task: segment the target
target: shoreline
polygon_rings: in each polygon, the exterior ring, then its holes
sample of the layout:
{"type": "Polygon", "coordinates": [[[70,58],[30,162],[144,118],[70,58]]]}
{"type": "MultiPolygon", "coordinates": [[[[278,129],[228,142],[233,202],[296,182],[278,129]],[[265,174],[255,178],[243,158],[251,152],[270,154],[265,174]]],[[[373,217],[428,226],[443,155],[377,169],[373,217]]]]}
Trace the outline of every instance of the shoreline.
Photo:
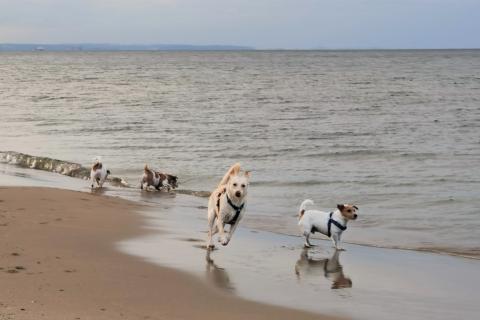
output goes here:
{"type": "MultiPolygon", "coordinates": [[[[88,169],[79,164],[51,158],[39,157],[21,153],[8,151],[0,151],[0,176],[6,176],[8,185],[41,186],[57,187],[64,189],[89,192],[84,179],[71,172],[82,172],[88,169]]],[[[349,240],[349,236],[353,231],[362,238],[362,228],[352,228],[344,242],[345,243],[373,248],[403,250],[437,254],[467,259],[480,260],[480,248],[459,248],[430,244],[423,247],[405,244],[377,245],[371,242],[359,240],[355,241],[349,240]]],[[[138,194],[138,189],[129,183],[121,176],[113,178],[106,194],[112,196],[118,196],[139,203],[151,202],[156,205],[161,203],[156,199],[170,195],[162,194],[154,196],[138,194]]],[[[298,236],[296,222],[286,227],[277,225],[275,229],[271,226],[276,224],[276,216],[261,215],[247,215],[242,225],[251,229],[287,236],[298,236]]],[[[186,195],[201,199],[207,199],[209,192],[198,190],[178,189],[173,192],[177,195],[186,195]]],[[[322,235],[313,235],[311,239],[326,240],[322,235]]]]}
{"type": "Polygon", "coordinates": [[[0,302],[2,319],[66,319],[120,319],[207,319],[225,317],[232,319],[243,319],[247,317],[253,319],[334,319],[312,313],[248,301],[210,287],[192,275],[166,267],[162,267],[120,252],[114,248],[116,242],[135,237],[148,235],[149,231],[141,227],[143,223],[141,216],[131,213],[141,208],[137,204],[121,199],[59,189],[28,187],[0,187],[1,253],[0,278],[3,293],[0,302]]]}

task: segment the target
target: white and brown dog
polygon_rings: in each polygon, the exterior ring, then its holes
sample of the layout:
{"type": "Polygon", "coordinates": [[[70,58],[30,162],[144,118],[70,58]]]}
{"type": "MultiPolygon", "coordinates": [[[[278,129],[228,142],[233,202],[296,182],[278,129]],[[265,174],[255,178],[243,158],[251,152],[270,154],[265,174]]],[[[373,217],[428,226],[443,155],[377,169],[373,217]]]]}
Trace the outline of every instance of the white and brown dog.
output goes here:
{"type": "Polygon", "coordinates": [[[247,191],[249,186],[250,172],[241,172],[240,164],[237,163],[228,170],[217,187],[210,196],[208,204],[208,227],[209,227],[207,243],[207,248],[214,248],[213,239],[213,234],[219,233],[219,241],[224,246],[228,244],[245,212],[247,191]],[[230,224],[230,228],[227,234],[224,229],[226,224],[230,224]]]}
{"type": "Polygon", "coordinates": [[[149,168],[147,163],[144,168],[144,172],[140,183],[140,187],[143,191],[143,188],[148,189],[149,186],[153,186],[155,189],[160,190],[166,188],[168,192],[169,190],[177,188],[178,184],[177,183],[178,178],[176,176],[155,171],[149,168]]]}
{"type": "Polygon", "coordinates": [[[337,209],[329,213],[316,210],[306,210],[306,206],[314,204],[312,200],[306,200],[302,202],[299,211],[299,220],[298,224],[300,227],[302,233],[305,237],[305,247],[310,247],[311,245],[309,239],[310,235],[319,232],[332,239],[333,242],[336,249],[341,249],[340,245],[342,232],[347,229],[347,221],[357,219],[358,215],[357,212],[359,207],[349,204],[341,204],[337,205],[337,209]]]}
{"type": "Polygon", "coordinates": [[[92,165],[90,174],[91,186],[92,190],[94,188],[95,182],[99,188],[102,188],[105,181],[110,173],[110,172],[105,166],[102,162],[101,157],[97,156],[94,160],[93,165],[92,165]]]}

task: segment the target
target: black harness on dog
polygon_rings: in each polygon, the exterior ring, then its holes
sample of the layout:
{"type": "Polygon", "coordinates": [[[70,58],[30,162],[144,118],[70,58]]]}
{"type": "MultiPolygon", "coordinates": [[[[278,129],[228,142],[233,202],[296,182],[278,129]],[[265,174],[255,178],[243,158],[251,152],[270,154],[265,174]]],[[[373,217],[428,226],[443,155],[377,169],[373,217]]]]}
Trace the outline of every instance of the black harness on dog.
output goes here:
{"type": "MultiPolygon", "coordinates": [[[[229,221],[224,223],[232,225],[236,223],[241,212],[244,207],[245,203],[243,203],[239,206],[236,206],[230,199],[226,193],[226,198],[229,205],[235,210],[235,214],[233,218],[229,221]]],[[[222,194],[226,192],[225,188],[222,192],[218,194],[217,205],[217,209],[219,213],[220,211],[220,199],[222,194]]]]}
{"type": "Polygon", "coordinates": [[[328,237],[331,237],[331,225],[333,224],[341,230],[344,231],[347,229],[347,226],[344,226],[340,224],[340,223],[333,219],[332,218],[333,212],[331,212],[329,216],[328,227],[328,237]]]}

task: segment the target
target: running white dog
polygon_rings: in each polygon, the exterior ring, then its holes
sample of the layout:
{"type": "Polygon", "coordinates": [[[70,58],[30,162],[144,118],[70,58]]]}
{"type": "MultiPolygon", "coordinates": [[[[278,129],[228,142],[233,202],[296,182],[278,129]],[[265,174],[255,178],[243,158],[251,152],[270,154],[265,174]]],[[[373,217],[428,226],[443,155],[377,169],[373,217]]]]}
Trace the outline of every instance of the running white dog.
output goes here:
{"type": "Polygon", "coordinates": [[[347,221],[357,219],[358,215],[357,212],[359,207],[349,204],[341,204],[337,205],[337,209],[329,213],[316,210],[306,210],[306,206],[314,204],[312,200],[306,200],[301,203],[299,214],[299,220],[298,224],[305,238],[305,247],[309,247],[312,246],[309,240],[310,235],[316,232],[319,232],[331,238],[336,249],[341,249],[340,245],[342,232],[347,229],[347,221]]]}
{"type": "Polygon", "coordinates": [[[208,223],[209,229],[208,233],[207,248],[214,248],[213,239],[213,235],[219,232],[219,241],[224,246],[228,244],[240,221],[244,215],[246,204],[246,198],[249,184],[250,172],[240,172],[241,168],[238,162],[229,169],[217,187],[210,196],[208,204],[208,223]],[[226,224],[230,224],[230,228],[227,235],[224,229],[226,224]]]}
{"type": "Polygon", "coordinates": [[[101,157],[97,156],[96,158],[95,156],[94,162],[91,168],[90,178],[91,182],[91,187],[93,190],[94,186],[94,185],[96,181],[98,188],[102,188],[105,181],[110,173],[110,172],[105,166],[102,162],[101,157]]]}

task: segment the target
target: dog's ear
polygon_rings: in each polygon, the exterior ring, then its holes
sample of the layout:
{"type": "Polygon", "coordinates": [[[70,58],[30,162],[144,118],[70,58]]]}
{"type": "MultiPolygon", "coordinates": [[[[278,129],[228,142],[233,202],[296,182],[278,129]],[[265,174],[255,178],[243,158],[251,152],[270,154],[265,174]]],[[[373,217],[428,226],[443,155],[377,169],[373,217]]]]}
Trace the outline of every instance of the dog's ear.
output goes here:
{"type": "Polygon", "coordinates": [[[353,209],[354,207],[357,211],[358,210],[360,209],[355,205],[353,205],[353,209]]]}
{"type": "Polygon", "coordinates": [[[344,204],[337,204],[337,208],[341,211],[343,211],[345,207],[344,204]]]}
{"type": "Polygon", "coordinates": [[[245,176],[248,178],[252,177],[251,176],[251,171],[245,171],[245,176]]]}
{"type": "Polygon", "coordinates": [[[234,165],[230,168],[230,170],[229,175],[232,176],[237,175],[240,171],[240,164],[238,163],[234,165]]]}

